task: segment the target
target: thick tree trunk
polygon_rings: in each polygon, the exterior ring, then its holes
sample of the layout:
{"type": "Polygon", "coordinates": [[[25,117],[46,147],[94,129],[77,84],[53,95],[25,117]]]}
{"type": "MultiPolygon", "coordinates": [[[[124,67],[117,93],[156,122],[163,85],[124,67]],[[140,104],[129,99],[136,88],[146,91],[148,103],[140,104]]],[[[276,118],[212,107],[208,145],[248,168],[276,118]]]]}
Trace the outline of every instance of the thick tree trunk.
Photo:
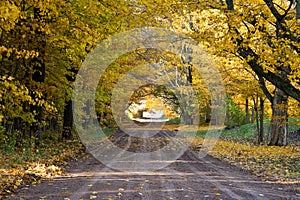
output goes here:
{"type": "Polygon", "coordinates": [[[193,120],[191,116],[187,114],[188,115],[183,115],[183,119],[185,124],[188,125],[193,125],[193,120]]]}
{"type": "Polygon", "coordinates": [[[288,97],[287,96],[284,92],[277,88],[276,87],[274,94],[274,96],[272,104],[272,115],[271,128],[269,145],[284,146],[287,144],[287,135],[288,127],[287,129],[288,124],[287,121],[288,117],[287,110],[288,97]]]}
{"type": "Polygon", "coordinates": [[[72,135],[73,121],[72,104],[72,100],[68,100],[65,105],[64,110],[63,128],[62,137],[64,139],[72,139],[72,135]]]}

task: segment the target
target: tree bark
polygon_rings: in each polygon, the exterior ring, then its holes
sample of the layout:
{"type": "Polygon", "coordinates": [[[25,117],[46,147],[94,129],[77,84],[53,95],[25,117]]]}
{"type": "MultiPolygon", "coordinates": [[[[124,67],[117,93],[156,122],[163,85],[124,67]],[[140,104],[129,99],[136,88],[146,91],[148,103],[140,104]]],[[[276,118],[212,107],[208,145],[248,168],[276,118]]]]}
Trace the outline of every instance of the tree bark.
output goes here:
{"type": "MultiPolygon", "coordinates": [[[[43,93],[43,91],[41,87],[40,88],[40,83],[44,83],[45,81],[46,70],[45,61],[45,54],[46,42],[46,38],[45,34],[41,31],[39,30],[35,30],[36,37],[34,38],[39,42],[39,46],[35,49],[34,50],[38,52],[39,52],[39,56],[33,58],[30,63],[33,67],[33,72],[31,78],[34,83],[33,83],[31,87],[29,87],[31,90],[31,95],[33,99],[35,99],[39,97],[34,93],[37,92],[37,91],[43,93]]],[[[31,111],[32,112],[36,112],[35,118],[36,122],[33,123],[30,128],[31,135],[34,136],[36,145],[39,145],[42,139],[42,132],[43,134],[41,123],[44,119],[44,110],[42,106],[36,105],[34,105],[30,107],[31,111]]],[[[40,20],[41,20],[41,10],[37,8],[33,8],[34,17],[35,19],[40,20]]]]}
{"type": "MultiPolygon", "coordinates": [[[[181,113],[183,120],[186,125],[192,125],[194,122],[193,118],[193,114],[189,112],[189,106],[192,106],[187,102],[182,102],[182,106],[181,113]]],[[[186,85],[191,87],[193,82],[192,72],[192,68],[190,64],[186,69],[186,85]]]]}
{"type": "MultiPolygon", "coordinates": [[[[72,99],[66,99],[65,102],[64,110],[63,123],[62,139],[67,139],[65,140],[72,139],[73,135],[72,136],[73,124],[73,116],[72,103],[73,105],[72,99]]],[[[70,74],[68,74],[66,75],[66,79],[70,82],[74,82],[75,80],[75,75],[73,74],[77,74],[78,70],[76,68],[72,68],[68,70],[70,74]]],[[[66,95],[67,97],[67,94],[66,95]]]]}
{"type": "Polygon", "coordinates": [[[253,96],[254,107],[255,113],[255,118],[257,130],[257,141],[259,145],[262,141],[261,139],[260,126],[259,120],[258,105],[258,98],[255,99],[253,96]]]}
{"type": "Polygon", "coordinates": [[[227,8],[229,10],[234,10],[234,7],[233,0],[226,0],[227,8]]]}
{"type": "Polygon", "coordinates": [[[188,102],[182,102],[181,109],[181,116],[183,120],[184,124],[188,125],[192,125],[193,123],[193,115],[189,112],[188,112],[190,104],[189,106],[188,102]]]}
{"type": "Polygon", "coordinates": [[[258,139],[258,143],[262,143],[263,142],[264,130],[264,122],[263,124],[264,120],[264,101],[262,97],[260,97],[260,114],[259,118],[260,120],[258,139]]]}
{"type": "Polygon", "coordinates": [[[205,108],[205,123],[209,123],[211,120],[211,101],[210,99],[205,108]]]}
{"type": "Polygon", "coordinates": [[[283,146],[287,145],[287,135],[288,127],[287,129],[288,123],[288,116],[287,112],[288,102],[288,98],[286,94],[282,91],[280,89],[276,88],[274,94],[274,96],[272,104],[272,113],[271,128],[269,145],[274,146],[274,145],[279,146],[283,146]]]}
{"type": "Polygon", "coordinates": [[[192,75],[192,68],[193,67],[189,66],[187,68],[187,75],[186,73],[187,77],[187,82],[189,86],[191,86],[193,81],[191,80],[193,80],[192,75]]]}
{"type": "Polygon", "coordinates": [[[296,20],[300,19],[300,0],[297,0],[296,3],[296,20]]]}
{"type": "Polygon", "coordinates": [[[246,109],[245,113],[246,111],[246,124],[249,124],[250,122],[249,109],[249,101],[247,97],[246,101],[246,105],[244,106],[246,106],[245,111],[246,109]]]}
{"type": "Polygon", "coordinates": [[[295,98],[299,103],[300,101],[300,90],[297,89],[287,78],[277,74],[270,71],[265,72],[263,68],[258,64],[259,62],[259,56],[249,47],[250,48],[239,47],[238,51],[239,55],[246,59],[250,56],[254,59],[247,61],[247,62],[253,71],[259,76],[263,77],[270,82],[276,87],[280,89],[285,92],[288,96],[295,98]]]}
{"type": "Polygon", "coordinates": [[[255,109],[256,108],[252,107],[251,112],[251,122],[252,124],[255,120],[255,109]]]}
{"type": "Polygon", "coordinates": [[[63,127],[62,138],[68,140],[68,139],[72,139],[73,120],[72,105],[72,100],[68,100],[65,105],[64,110],[63,127]]]}

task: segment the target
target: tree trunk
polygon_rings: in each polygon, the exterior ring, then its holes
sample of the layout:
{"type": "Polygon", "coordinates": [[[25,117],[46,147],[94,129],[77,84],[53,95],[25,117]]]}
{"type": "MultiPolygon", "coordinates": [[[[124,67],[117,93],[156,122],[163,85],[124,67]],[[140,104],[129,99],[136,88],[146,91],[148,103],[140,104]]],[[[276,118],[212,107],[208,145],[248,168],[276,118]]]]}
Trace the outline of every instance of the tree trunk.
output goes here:
{"type": "Polygon", "coordinates": [[[250,122],[249,109],[249,101],[247,97],[246,102],[246,112],[245,110],[246,114],[246,124],[249,124],[250,122]]]}
{"type": "Polygon", "coordinates": [[[211,102],[209,99],[209,104],[208,102],[205,108],[205,123],[209,123],[211,120],[211,102]]]}
{"type": "Polygon", "coordinates": [[[227,8],[229,10],[234,10],[234,7],[233,0],[226,0],[227,8]]]}
{"type": "Polygon", "coordinates": [[[261,142],[262,142],[260,136],[261,132],[260,134],[260,125],[259,120],[258,105],[258,101],[257,97],[256,100],[253,96],[254,107],[255,113],[255,118],[257,129],[257,141],[259,145],[261,142]]]}
{"type": "Polygon", "coordinates": [[[188,106],[189,108],[188,102],[182,102],[181,109],[181,117],[183,120],[184,124],[188,125],[192,125],[193,123],[193,115],[187,111],[189,110],[188,106]]]}
{"type": "Polygon", "coordinates": [[[72,135],[73,121],[72,104],[72,100],[68,100],[65,105],[64,110],[63,128],[62,137],[64,139],[72,139],[72,135]]]}
{"type": "Polygon", "coordinates": [[[269,145],[284,146],[287,144],[287,132],[288,130],[287,125],[288,127],[287,119],[288,115],[287,112],[288,102],[288,98],[286,94],[282,91],[280,89],[276,88],[274,94],[274,96],[272,104],[272,116],[271,125],[270,140],[269,145]]]}
{"type": "MultiPolygon", "coordinates": [[[[42,130],[41,123],[44,119],[44,111],[42,106],[37,105],[33,105],[32,107],[31,105],[31,112],[36,112],[36,114],[35,118],[36,122],[33,123],[31,127],[31,130],[32,134],[35,138],[35,144],[38,145],[39,145],[42,138],[42,130]]],[[[38,58],[34,58],[32,64],[34,65],[33,70],[34,68],[34,72],[32,76],[32,81],[36,82],[37,83],[43,83],[45,79],[45,65],[43,61],[38,58]]],[[[33,99],[36,99],[37,97],[38,96],[34,93],[31,94],[31,95],[33,99]]],[[[38,85],[31,89],[34,91],[34,90],[39,91],[38,85]]]]}
{"type": "MultiPolygon", "coordinates": [[[[193,120],[193,114],[188,110],[190,110],[189,107],[189,102],[184,102],[182,103],[183,109],[181,111],[182,116],[183,120],[186,125],[192,125],[194,123],[193,120]]],[[[186,69],[186,85],[191,87],[192,85],[193,80],[192,73],[192,68],[190,64],[186,69]]]]}
{"type": "MultiPolygon", "coordinates": [[[[67,139],[65,140],[72,139],[73,135],[72,136],[73,124],[73,116],[72,103],[73,105],[72,99],[68,99],[70,100],[65,100],[64,113],[63,120],[63,124],[62,139],[67,139]]],[[[70,82],[74,82],[76,77],[71,74],[77,74],[78,70],[76,68],[72,68],[68,70],[71,73],[66,75],[66,79],[70,82]]],[[[67,94],[66,95],[67,97],[67,94]]]]}
{"type": "Polygon", "coordinates": [[[192,75],[192,67],[189,65],[187,68],[187,74],[186,72],[187,80],[187,85],[191,86],[193,81],[191,80],[193,80],[192,75]]]}
{"type": "Polygon", "coordinates": [[[251,122],[252,124],[255,120],[255,109],[256,108],[252,107],[251,114],[251,122]]]}
{"type": "Polygon", "coordinates": [[[300,0],[297,0],[296,3],[296,20],[300,19],[300,0]]]}
{"type": "Polygon", "coordinates": [[[262,97],[260,97],[260,115],[259,117],[260,121],[258,138],[258,142],[259,144],[263,142],[264,130],[264,122],[263,124],[264,120],[264,101],[262,97]]]}
{"type": "MultiPolygon", "coordinates": [[[[46,38],[45,34],[41,31],[39,30],[35,30],[36,37],[34,38],[39,42],[39,46],[35,49],[34,50],[40,53],[39,54],[38,56],[33,58],[30,63],[33,67],[33,72],[31,78],[34,84],[30,83],[31,96],[34,99],[38,98],[37,91],[41,93],[43,93],[43,88],[40,87],[41,83],[45,82],[46,69],[45,62],[45,54],[46,42],[46,38]]],[[[34,105],[30,107],[31,111],[32,112],[36,112],[35,118],[36,122],[33,123],[30,128],[31,135],[34,136],[36,145],[39,145],[42,138],[42,122],[44,119],[44,110],[42,106],[36,105],[34,105]]],[[[37,20],[41,20],[41,14],[40,16],[41,11],[38,7],[33,9],[34,18],[37,20]]]]}

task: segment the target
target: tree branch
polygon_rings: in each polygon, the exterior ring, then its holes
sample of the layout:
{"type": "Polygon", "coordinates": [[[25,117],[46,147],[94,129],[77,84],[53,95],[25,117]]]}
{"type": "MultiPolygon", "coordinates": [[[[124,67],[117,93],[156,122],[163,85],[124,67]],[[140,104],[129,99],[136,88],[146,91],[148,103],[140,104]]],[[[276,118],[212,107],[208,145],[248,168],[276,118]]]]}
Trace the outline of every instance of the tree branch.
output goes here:
{"type": "Polygon", "coordinates": [[[273,103],[273,97],[267,88],[265,82],[264,78],[262,76],[258,76],[259,80],[260,86],[265,95],[271,103],[272,101],[273,103]]]}
{"type": "Polygon", "coordinates": [[[284,17],[285,16],[281,15],[280,14],[275,7],[273,1],[271,0],[264,0],[264,1],[267,5],[271,12],[278,22],[281,22],[284,17]]]}
{"type": "Polygon", "coordinates": [[[263,77],[274,85],[278,88],[283,91],[289,96],[295,98],[296,100],[300,102],[300,91],[292,85],[288,79],[283,79],[279,76],[269,71],[265,72],[262,67],[258,64],[259,57],[249,46],[247,49],[244,47],[239,47],[238,49],[238,53],[245,59],[249,59],[249,57],[253,58],[247,62],[254,72],[259,76],[263,77]]]}

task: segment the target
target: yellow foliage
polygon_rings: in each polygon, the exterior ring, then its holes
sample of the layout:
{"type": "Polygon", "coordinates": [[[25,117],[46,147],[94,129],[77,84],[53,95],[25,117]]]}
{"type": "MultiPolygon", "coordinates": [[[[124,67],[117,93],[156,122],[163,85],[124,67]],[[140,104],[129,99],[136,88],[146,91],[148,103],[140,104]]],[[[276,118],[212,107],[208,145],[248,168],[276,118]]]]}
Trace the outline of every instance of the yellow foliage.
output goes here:
{"type": "MultiPolygon", "coordinates": [[[[0,27],[1,27],[5,30],[8,31],[14,27],[15,23],[15,21],[19,16],[20,11],[18,7],[11,3],[11,1],[5,0],[4,0],[0,2],[0,27]]],[[[1,29],[0,28],[0,33],[1,33],[1,29]]]]}
{"type": "MultiPolygon", "coordinates": [[[[274,181],[287,182],[299,182],[300,172],[300,148],[295,146],[259,146],[253,144],[247,143],[239,143],[231,141],[223,140],[218,140],[212,150],[208,153],[215,157],[228,162],[241,168],[249,171],[267,180],[274,181]]],[[[200,149],[203,142],[203,138],[195,138],[191,143],[191,147],[196,151],[200,149]]]]}
{"type": "Polygon", "coordinates": [[[251,144],[243,144],[237,143],[230,141],[225,141],[219,140],[210,153],[212,155],[219,158],[227,161],[244,169],[251,171],[257,175],[269,180],[290,181],[299,181],[300,173],[299,167],[300,157],[300,148],[293,146],[278,147],[280,146],[258,146],[251,144]]]}

